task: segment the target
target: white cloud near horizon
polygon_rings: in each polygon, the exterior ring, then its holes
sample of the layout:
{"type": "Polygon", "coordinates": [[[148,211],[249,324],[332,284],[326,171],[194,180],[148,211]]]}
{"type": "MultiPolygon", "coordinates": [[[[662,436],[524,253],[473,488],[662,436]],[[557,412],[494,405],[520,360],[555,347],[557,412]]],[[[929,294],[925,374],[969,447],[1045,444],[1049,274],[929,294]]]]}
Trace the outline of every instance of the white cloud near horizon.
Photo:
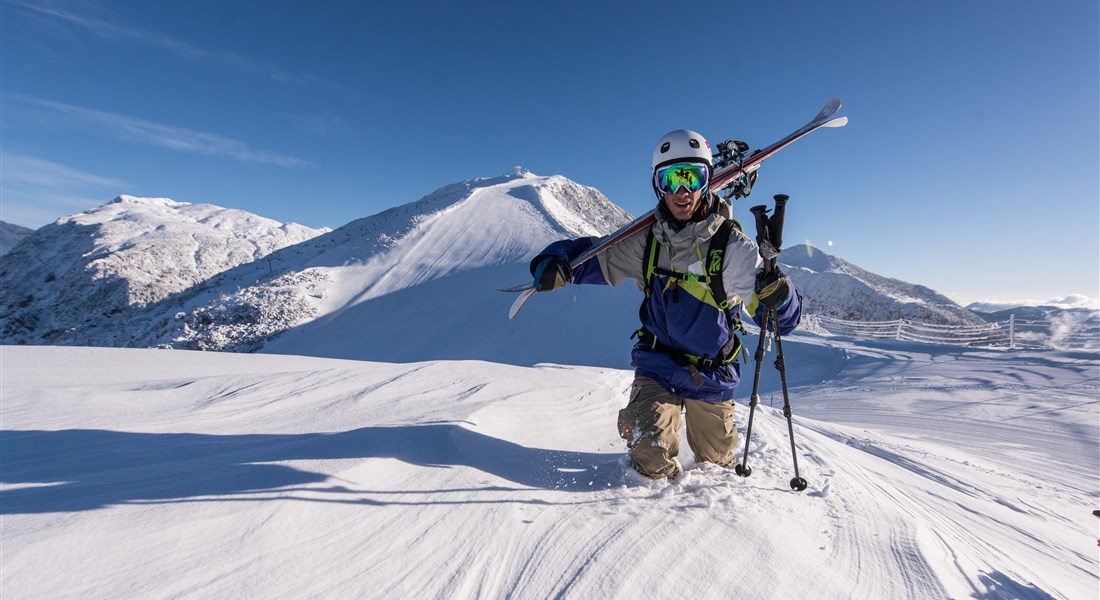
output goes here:
{"type": "Polygon", "coordinates": [[[95,175],[54,162],[0,149],[0,166],[5,184],[15,183],[63,189],[78,187],[123,187],[131,185],[122,180],[95,175]]]}
{"type": "Polygon", "coordinates": [[[981,305],[983,312],[989,312],[1027,306],[1052,306],[1063,309],[1078,308],[1100,309],[1100,299],[1077,293],[1062,297],[1051,298],[1044,300],[1026,299],[1006,301],[1002,300],[980,300],[970,304],[981,305]]]}
{"type": "Polygon", "coordinates": [[[67,215],[93,208],[111,200],[133,185],[123,180],[97,175],[44,159],[0,149],[0,220],[34,229],[67,215]]]}
{"type": "Polygon", "coordinates": [[[219,134],[159,123],[127,115],[78,106],[19,94],[4,94],[5,98],[30,106],[46,110],[71,119],[78,124],[102,130],[118,140],[210,156],[228,157],[242,162],[268,164],[291,167],[309,166],[309,162],[289,155],[253,149],[246,143],[219,134]]]}
{"type": "Polygon", "coordinates": [[[133,26],[120,24],[104,19],[61,9],[53,5],[41,5],[15,0],[9,0],[8,3],[29,11],[33,14],[82,29],[106,41],[117,43],[127,43],[162,50],[186,60],[217,63],[229,68],[280,83],[307,86],[324,86],[332,88],[346,90],[344,86],[314,75],[293,73],[270,63],[255,60],[232,52],[206,49],[156,31],[133,26]]]}

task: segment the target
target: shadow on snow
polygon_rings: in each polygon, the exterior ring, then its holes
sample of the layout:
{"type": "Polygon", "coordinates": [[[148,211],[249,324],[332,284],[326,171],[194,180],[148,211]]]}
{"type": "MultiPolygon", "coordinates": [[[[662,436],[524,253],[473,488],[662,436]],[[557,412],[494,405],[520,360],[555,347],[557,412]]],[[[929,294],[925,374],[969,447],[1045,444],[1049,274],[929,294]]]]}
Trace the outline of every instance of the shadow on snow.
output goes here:
{"type": "MultiPolygon", "coordinates": [[[[217,435],[182,433],[140,433],[103,430],[0,431],[0,481],[7,489],[0,491],[0,514],[41,513],[90,510],[114,504],[198,500],[244,493],[270,492],[327,481],[328,475],[274,463],[300,460],[390,458],[429,468],[471,467],[516,484],[522,488],[485,487],[482,491],[524,491],[528,489],[592,491],[621,483],[620,454],[603,454],[531,448],[485,435],[450,422],[412,425],[362,428],[338,433],[217,435]]],[[[395,493],[351,490],[344,487],[316,487],[314,491],[347,493],[348,498],[336,500],[384,505],[389,503],[362,499],[362,494],[395,493]]],[[[428,490],[436,493],[459,490],[428,490]]]]}

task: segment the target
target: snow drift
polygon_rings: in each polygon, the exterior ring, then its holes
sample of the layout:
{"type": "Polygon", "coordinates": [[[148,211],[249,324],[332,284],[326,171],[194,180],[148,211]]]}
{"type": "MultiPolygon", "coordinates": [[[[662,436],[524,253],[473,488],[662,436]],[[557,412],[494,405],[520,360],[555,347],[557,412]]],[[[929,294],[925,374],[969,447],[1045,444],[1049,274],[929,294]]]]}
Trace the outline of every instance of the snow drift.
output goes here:
{"type": "MultiPolygon", "coordinates": [[[[798,494],[788,487],[792,466],[781,397],[766,391],[754,422],[749,479],[681,455],[687,471],[674,482],[647,483],[632,474],[613,423],[631,382],[629,371],[548,365],[531,368],[472,361],[387,364],[298,357],[120,349],[2,347],[4,428],[0,433],[0,581],[6,597],[77,598],[273,597],[532,598],[788,598],[810,594],[816,598],[1088,598],[1098,589],[1095,509],[1099,483],[1096,353],[1002,352],[891,343],[860,345],[798,334],[785,343],[789,366],[799,377],[792,390],[799,464],[810,489],[798,494]]],[[[748,409],[740,406],[736,425],[744,434],[748,409]]]]}

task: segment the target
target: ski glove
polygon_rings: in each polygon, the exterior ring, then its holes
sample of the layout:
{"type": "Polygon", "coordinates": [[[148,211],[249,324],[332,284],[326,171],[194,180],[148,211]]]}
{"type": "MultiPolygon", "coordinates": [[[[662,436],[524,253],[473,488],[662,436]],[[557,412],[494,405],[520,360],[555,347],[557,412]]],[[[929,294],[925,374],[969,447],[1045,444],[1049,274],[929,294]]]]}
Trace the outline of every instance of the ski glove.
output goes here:
{"type": "Polygon", "coordinates": [[[551,291],[561,287],[570,282],[572,277],[570,264],[555,256],[545,256],[534,259],[532,270],[535,290],[539,292],[551,291]]]}
{"type": "Polygon", "coordinates": [[[756,277],[755,284],[755,292],[759,303],[770,309],[779,309],[786,305],[790,295],[790,283],[788,277],[776,266],[770,273],[759,272],[756,277]]]}

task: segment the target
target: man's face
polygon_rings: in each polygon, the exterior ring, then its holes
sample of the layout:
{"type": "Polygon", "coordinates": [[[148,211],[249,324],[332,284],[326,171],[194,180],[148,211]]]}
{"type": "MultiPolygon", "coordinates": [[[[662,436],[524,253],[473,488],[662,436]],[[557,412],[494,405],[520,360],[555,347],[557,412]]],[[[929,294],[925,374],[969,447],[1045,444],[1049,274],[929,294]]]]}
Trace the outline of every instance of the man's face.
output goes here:
{"type": "Polygon", "coordinates": [[[675,220],[680,221],[687,221],[691,219],[699,207],[702,195],[702,191],[688,192],[685,188],[680,188],[677,192],[663,195],[663,201],[666,207],[675,220]]]}

